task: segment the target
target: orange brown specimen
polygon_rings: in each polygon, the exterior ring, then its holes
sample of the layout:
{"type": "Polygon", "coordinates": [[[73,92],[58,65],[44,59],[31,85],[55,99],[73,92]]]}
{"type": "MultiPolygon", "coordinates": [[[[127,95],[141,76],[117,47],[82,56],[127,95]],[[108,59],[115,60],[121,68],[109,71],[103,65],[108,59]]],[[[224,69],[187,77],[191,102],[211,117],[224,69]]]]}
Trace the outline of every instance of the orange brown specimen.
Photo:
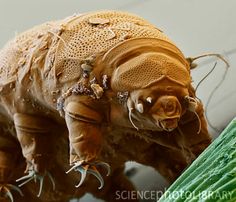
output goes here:
{"type": "Polygon", "coordinates": [[[15,202],[26,201],[32,202],[51,201],[59,202],[66,201],[72,197],[80,197],[89,191],[96,197],[109,201],[114,201],[116,190],[134,190],[135,188],[123,173],[125,162],[132,161],[151,166],[161,173],[168,180],[173,182],[187,166],[209,145],[211,139],[208,133],[202,103],[196,98],[194,89],[191,85],[190,64],[178,48],[157,28],[139,17],[126,13],[114,11],[102,11],[75,16],[59,21],[46,23],[21,34],[7,44],[0,53],[0,173],[1,201],[10,200],[13,196],[15,202]],[[15,185],[20,185],[20,191],[15,185]]]}

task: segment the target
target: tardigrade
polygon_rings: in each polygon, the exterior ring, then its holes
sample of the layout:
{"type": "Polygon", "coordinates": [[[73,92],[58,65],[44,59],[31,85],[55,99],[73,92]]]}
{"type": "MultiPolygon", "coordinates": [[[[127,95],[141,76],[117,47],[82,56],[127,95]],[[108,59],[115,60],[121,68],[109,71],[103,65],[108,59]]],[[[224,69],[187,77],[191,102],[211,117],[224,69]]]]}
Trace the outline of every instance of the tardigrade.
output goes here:
{"type": "Polygon", "coordinates": [[[134,187],[124,174],[124,164],[128,161],[134,161],[154,168],[169,181],[174,181],[187,166],[209,145],[211,139],[208,133],[203,113],[203,107],[200,101],[196,98],[194,89],[191,85],[190,64],[173,42],[168,39],[164,33],[153,25],[139,17],[127,13],[114,11],[102,11],[73,16],[60,21],[45,23],[17,36],[0,51],[0,181],[1,201],[8,200],[35,202],[58,202],[67,201],[73,197],[81,197],[87,192],[106,201],[115,201],[116,191],[121,190],[132,191],[134,187]]]}

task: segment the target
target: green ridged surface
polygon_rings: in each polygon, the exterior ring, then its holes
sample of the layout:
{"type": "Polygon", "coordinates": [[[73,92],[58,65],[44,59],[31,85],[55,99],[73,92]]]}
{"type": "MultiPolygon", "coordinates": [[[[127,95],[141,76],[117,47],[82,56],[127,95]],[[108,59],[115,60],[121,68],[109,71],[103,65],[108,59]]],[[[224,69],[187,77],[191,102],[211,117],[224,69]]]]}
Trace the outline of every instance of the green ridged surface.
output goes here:
{"type": "Polygon", "coordinates": [[[214,142],[195,160],[192,164],[170,187],[160,199],[159,202],[236,202],[236,120],[235,118],[214,142]]]}

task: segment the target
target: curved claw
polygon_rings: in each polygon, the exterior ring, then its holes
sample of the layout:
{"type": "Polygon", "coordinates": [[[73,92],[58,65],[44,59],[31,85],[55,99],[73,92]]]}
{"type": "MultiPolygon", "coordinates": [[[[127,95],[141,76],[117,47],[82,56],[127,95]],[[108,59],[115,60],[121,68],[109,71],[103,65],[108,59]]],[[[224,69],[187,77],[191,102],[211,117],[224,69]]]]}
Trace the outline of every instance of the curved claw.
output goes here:
{"type": "Polygon", "coordinates": [[[13,190],[17,192],[22,196],[24,196],[23,192],[21,191],[22,190],[17,187],[17,186],[10,184],[5,185],[8,187],[9,187],[10,190],[13,190]]]}
{"type": "Polygon", "coordinates": [[[90,168],[88,171],[88,173],[93,175],[98,179],[100,183],[100,187],[97,188],[100,189],[104,186],[104,182],[103,178],[94,165],[91,170],[90,168]]]}
{"type": "Polygon", "coordinates": [[[10,190],[5,186],[2,188],[6,191],[5,195],[6,199],[8,197],[9,198],[11,202],[14,202],[13,196],[10,190]]]}
{"type": "Polygon", "coordinates": [[[79,184],[75,186],[77,188],[81,186],[85,179],[87,174],[87,171],[89,167],[87,164],[86,166],[82,167],[75,168],[75,171],[79,171],[81,174],[81,178],[79,184]]]}
{"type": "Polygon", "coordinates": [[[79,184],[75,186],[77,188],[81,186],[85,180],[87,173],[90,174],[91,174],[96,177],[99,181],[100,182],[100,186],[97,188],[100,189],[104,186],[104,181],[102,176],[97,169],[96,166],[101,166],[105,168],[106,168],[107,172],[107,176],[109,176],[111,171],[110,166],[110,165],[104,162],[85,163],[87,164],[83,165],[84,161],[79,161],[75,163],[66,173],[67,174],[73,170],[78,171],[81,173],[81,178],[79,184]]]}
{"type": "Polygon", "coordinates": [[[46,172],[46,173],[50,180],[52,184],[53,190],[57,189],[56,188],[55,182],[51,174],[47,171],[46,172]]]}
{"type": "Polygon", "coordinates": [[[40,186],[39,184],[39,191],[37,197],[41,197],[40,196],[42,192],[43,184],[44,180],[44,176],[39,176],[38,178],[40,186]]]}
{"type": "Polygon", "coordinates": [[[97,162],[93,164],[96,165],[104,167],[107,171],[107,176],[109,176],[111,172],[111,169],[109,164],[104,162],[97,162]]]}
{"type": "Polygon", "coordinates": [[[25,180],[25,181],[18,185],[20,187],[24,185],[33,180],[34,180],[35,184],[38,180],[39,182],[39,191],[37,195],[37,197],[41,197],[40,196],[42,192],[44,180],[46,176],[48,176],[52,184],[53,188],[54,191],[55,189],[55,182],[51,174],[47,171],[45,171],[44,175],[41,175],[39,174],[35,171],[29,171],[28,175],[22,177],[16,180],[16,182],[18,182],[24,180],[25,180]]]}
{"type": "Polygon", "coordinates": [[[23,194],[21,190],[16,186],[11,184],[5,184],[1,186],[0,189],[0,190],[5,192],[5,197],[10,199],[11,202],[14,202],[14,200],[13,196],[11,192],[11,190],[15,190],[17,192],[22,196],[23,196],[23,194]]]}

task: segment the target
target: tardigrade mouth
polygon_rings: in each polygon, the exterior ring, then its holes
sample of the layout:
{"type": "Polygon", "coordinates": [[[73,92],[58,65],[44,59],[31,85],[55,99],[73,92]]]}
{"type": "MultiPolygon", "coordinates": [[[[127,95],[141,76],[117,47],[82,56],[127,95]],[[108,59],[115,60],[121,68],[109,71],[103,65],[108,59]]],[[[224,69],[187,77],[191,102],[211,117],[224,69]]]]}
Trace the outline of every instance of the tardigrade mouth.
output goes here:
{"type": "Polygon", "coordinates": [[[168,118],[170,119],[166,119],[160,120],[158,125],[164,130],[170,132],[177,128],[178,126],[178,124],[179,118],[168,118]]]}

